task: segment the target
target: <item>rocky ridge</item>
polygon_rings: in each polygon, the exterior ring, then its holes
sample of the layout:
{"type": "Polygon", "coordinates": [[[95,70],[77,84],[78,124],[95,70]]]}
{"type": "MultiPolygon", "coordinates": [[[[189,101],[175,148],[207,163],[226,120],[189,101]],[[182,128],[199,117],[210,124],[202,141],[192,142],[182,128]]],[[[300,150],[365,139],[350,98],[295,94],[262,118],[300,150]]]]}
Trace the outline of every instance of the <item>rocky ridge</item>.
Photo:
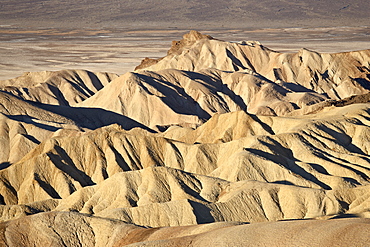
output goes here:
{"type": "Polygon", "coordinates": [[[370,74],[370,50],[331,54],[323,54],[303,49],[294,54],[277,53],[257,42],[229,43],[192,31],[180,41],[174,41],[168,55],[158,60],[145,60],[136,70],[120,76],[78,70],[32,73],[10,80],[0,82],[0,144],[2,148],[0,178],[0,198],[1,240],[4,244],[29,246],[52,242],[54,246],[74,245],[97,246],[147,245],[152,246],[215,245],[236,244],[246,240],[262,245],[276,241],[280,244],[293,245],[297,240],[302,243],[315,235],[315,243],[325,246],[335,243],[344,244],[354,240],[360,245],[368,241],[370,162],[369,156],[370,108],[368,101],[370,74]],[[277,233],[290,236],[303,227],[328,230],[326,236],[316,235],[317,230],[307,231],[306,235],[289,238],[254,237],[256,232],[277,233]],[[280,221],[293,220],[311,219],[307,221],[280,221]]]}

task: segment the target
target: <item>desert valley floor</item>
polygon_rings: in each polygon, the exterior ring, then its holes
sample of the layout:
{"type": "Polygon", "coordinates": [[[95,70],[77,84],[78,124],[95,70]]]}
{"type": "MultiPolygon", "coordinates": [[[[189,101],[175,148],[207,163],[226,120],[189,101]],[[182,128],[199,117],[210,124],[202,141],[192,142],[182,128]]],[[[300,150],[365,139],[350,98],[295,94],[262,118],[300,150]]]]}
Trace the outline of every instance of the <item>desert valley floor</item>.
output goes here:
{"type": "Polygon", "coordinates": [[[0,243],[4,246],[293,246],[367,246],[370,240],[370,48],[368,27],[348,28],[223,30],[203,32],[178,30],[103,30],[75,31],[47,29],[21,30],[5,27],[1,31],[0,96],[0,243]]]}

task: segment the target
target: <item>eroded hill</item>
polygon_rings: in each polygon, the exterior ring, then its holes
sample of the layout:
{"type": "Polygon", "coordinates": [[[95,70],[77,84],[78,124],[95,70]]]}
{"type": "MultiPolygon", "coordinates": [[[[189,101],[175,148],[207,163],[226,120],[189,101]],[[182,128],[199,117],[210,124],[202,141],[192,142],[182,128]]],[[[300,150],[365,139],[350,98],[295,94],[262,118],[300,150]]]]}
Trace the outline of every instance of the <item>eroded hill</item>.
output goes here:
{"type": "MultiPolygon", "coordinates": [[[[27,246],[51,243],[55,246],[73,245],[96,246],[121,246],[125,244],[147,244],[151,246],[216,245],[241,243],[258,231],[269,233],[279,231],[286,236],[304,227],[319,229],[325,228],[328,234],[315,239],[316,243],[324,246],[333,243],[368,243],[368,219],[331,219],[352,216],[350,217],[369,218],[370,202],[369,185],[370,179],[370,105],[368,101],[370,74],[370,50],[331,54],[322,54],[304,49],[294,54],[286,54],[273,51],[256,42],[229,43],[192,31],[180,41],[175,41],[167,56],[158,60],[145,59],[136,71],[119,76],[108,74],[74,70],[25,74],[21,77],[1,82],[0,103],[0,143],[1,147],[0,196],[1,241],[7,245],[20,244],[27,246]],[[313,219],[308,221],[279,222],[279,220],[313,219]],[[32,228],[40,229],[36,234],[32,228]]],[[[318,234],[313,230],[294,238],[283,237],[274,239],[279,243],[291,245],[296,241],[303,243],[318,234]]],[[[270,244],[273,238],[256,238],[257,244],[270,244]]]]}

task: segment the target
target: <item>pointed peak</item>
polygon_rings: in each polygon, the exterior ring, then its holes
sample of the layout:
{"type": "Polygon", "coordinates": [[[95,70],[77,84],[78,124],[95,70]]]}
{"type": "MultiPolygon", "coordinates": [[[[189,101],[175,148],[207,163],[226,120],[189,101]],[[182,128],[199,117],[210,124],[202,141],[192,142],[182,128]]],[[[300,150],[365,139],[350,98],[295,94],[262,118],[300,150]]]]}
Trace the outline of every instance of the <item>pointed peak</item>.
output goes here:
{"type": "Polygon", "coordinates": [[[205,35],[199,32],[194,30],[190,30],[189,33],[184,34],[183,37],[183,41],[193,42],[198,40],[205,39],[210,39],[208,40],[214,39],[213,37],[209,35],[205,35]]]}

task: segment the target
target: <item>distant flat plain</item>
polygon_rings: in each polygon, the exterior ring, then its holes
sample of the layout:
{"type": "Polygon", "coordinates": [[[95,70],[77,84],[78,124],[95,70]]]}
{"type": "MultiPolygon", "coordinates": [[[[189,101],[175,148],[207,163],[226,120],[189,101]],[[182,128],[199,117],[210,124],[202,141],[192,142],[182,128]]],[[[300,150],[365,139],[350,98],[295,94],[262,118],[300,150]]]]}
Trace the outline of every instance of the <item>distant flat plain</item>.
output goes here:
{"type": "MultiPolygon", "coordinates": [[[[119,74],[123,74],[134,69],[144,57],[157,58],[164,56],[171,45],[171,40],[180,40],[183,34],[190,30],[173,28],[159,29],[151,28],[147,30],[143,29],[126,29],[122,28],[100,29],[26,28],[9,25],[1,25],[0,30],[0,80],[13,78],[21,75],[25,72],[50,70],[51,71],[66,69],[84,69],[97,72],[113,72],[119,74]]],[[[214,29],[196,30],[222,40],[236,42],[244,40],[257,40],[271,49],[282,52],[297,52],[301,47],[320,52],[337,52],[370,49],[370,27],[365,26],[353,27],[344,27],[306,28],[276,28],[214,29]]]]}

